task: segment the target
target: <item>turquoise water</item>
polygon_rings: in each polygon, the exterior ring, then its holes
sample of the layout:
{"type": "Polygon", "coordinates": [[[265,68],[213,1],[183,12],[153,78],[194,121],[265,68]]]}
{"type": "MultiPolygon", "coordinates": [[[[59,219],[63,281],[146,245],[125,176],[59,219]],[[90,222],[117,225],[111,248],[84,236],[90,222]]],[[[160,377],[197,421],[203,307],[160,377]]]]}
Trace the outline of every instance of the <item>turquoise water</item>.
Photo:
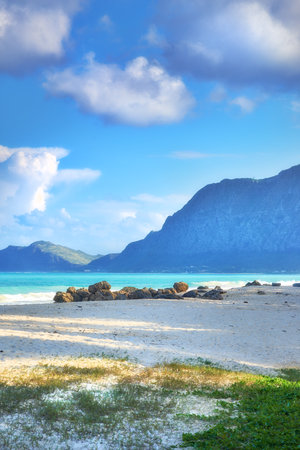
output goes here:
{"type": "Polygon", "coordinates": [[[135,274],[119,273],[0,273],[0,304],[39,303],[52,301],[53,295],[56,291],[65,290],[70,286],[80,287],[84,287],[102,280],[106,280],[112,285],[112,289],[116,290],[122,287],[127,286],[162,288],[172,286],[175,281],[184,281],[188,283],[191,289],[203,284],[213,287],[218,284],[225,288],[237,287],[244,285],[247,281],[251,281],[257,279],[262,282],[280,282],[285,285],[290,285],[295,282],[300,282],[300,274],[198,274],[178,273],[174,274],[164,273],[135,274]]]}

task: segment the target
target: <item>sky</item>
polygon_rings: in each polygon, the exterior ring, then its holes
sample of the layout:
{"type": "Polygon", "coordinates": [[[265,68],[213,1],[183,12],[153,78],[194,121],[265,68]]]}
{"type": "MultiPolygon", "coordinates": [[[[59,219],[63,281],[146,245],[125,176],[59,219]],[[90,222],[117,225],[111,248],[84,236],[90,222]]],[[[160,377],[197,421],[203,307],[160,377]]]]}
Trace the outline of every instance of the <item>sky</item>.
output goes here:
{"type": "Polygon", "coordinates": [[[159,230],[167,217],[179,209],[203,186],[228,178],[265,178],[300,163],[300,0],[217,0],[213,2],[206,0],[0,0],[0,249],[10,245],[27,245],[38,240],[46,240],[93,254],[119,252],[130,242],[143,238],[152,230],[159,230]]]}

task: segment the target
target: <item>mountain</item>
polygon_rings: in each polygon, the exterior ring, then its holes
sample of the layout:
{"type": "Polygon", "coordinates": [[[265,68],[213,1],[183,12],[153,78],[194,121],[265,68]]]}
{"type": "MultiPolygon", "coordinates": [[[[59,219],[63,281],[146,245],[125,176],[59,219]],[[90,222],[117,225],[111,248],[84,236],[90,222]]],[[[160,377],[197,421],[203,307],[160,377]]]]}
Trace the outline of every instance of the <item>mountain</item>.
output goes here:
{"type": "Polygon", "coordinates": [[[184,207],[166,220],[161,230],[147,235],[145,239],[129,244],[124,251],[113,259],[102,258],[92,261],[93,270],[117,272],[183,272],[272,272],[277,271],[300,272],[300,165],[281,172],[275,177],[260,180],[252,179],[226,179],[218,183],[209,185],[198,191],[184,207]]]}
{"type": "Polygon", "coordinates": [[[10,246],[0,251],[0,271],[43,271],[71,271],[78,270],[96,258],[99,258],[100,255],[92,256],[80,251],[73,250],[50,242],[41,241],[37,241],[26,247],[18,246],[10,246]]]}

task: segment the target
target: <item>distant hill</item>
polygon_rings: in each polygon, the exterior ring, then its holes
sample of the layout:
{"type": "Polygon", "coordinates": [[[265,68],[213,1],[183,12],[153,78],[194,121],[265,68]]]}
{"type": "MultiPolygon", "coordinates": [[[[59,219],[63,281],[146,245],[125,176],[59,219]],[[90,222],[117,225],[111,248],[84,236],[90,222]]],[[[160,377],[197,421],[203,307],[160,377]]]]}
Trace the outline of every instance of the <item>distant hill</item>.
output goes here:
{"type": "Polygon", "coordinates": [[[95,256],[89,255],[81,251],[73,250],[64,246],[56,245],[50,242],[41,241],[37,241],[26,247],[16,246],[10,246],[0,251],[0,271],[53,271],[73,271],[82,269],[82,267],[88,264],[94,259],[100,257],[100,255],[95,256]]]}
{"type": "Polygon", "coordinates": [[[226,272],[273,272],[277,271],[300,272],[300,165],[281,172],[275,177],[260,180],[252,179],[226,179],[218,183],[209,185],[198,191],[184,207],[166,220],[161,230],[157,232],[151,232],[145,239],[129,244],[122,253],[112,259],[103,258],[95,260],[90,264],[94,270],[112,272],[226,272]]]}

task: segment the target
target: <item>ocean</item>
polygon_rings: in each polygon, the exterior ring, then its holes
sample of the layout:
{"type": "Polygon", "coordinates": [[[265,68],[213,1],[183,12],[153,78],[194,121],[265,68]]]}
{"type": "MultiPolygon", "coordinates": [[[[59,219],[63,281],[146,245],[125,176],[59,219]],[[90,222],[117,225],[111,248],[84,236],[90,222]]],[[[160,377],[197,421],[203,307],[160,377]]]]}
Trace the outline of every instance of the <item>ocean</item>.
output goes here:
{"type": "Polygon", "coordinates": [[[0,273],[0,305],[8,305],[34,303],[52,303],[55,291],[65,291],[69,286],[82,287],[87,287],[91,284],[104,280],[108,281],[112,286],[112,290],[117,290],[125,286],[162,288],[172,286],[175,281],[186,281],[192,289],[200,285],[207,285],[211,287],[218,285],[226,289],[243,286],[246,282],[255,280],[256,279],[263,283],[280,282],[284,285],[290,285],[296,282],[300,282],[300,274],[210,274],[170,273],[56,273],[21,273],[0,273]]]}

